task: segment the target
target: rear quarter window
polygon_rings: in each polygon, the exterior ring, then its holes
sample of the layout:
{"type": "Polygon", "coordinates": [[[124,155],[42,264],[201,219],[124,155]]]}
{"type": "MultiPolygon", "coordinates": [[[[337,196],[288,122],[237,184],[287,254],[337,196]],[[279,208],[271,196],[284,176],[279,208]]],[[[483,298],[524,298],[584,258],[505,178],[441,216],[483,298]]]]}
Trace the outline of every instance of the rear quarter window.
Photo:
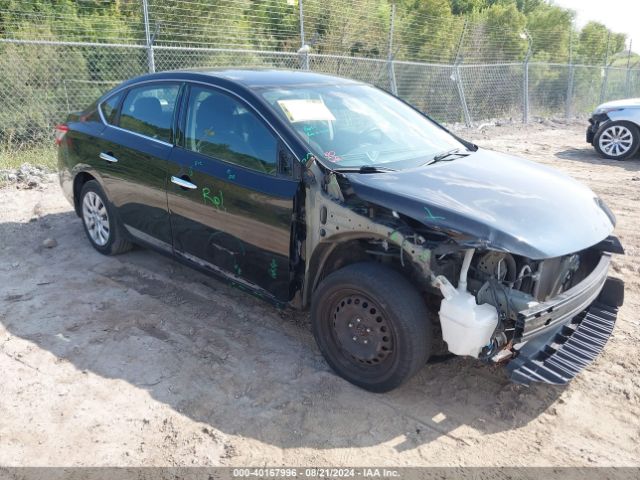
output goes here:
{"type": "Polygon", "coordinates": [[[113,125],[115,118],[117,112],[117,108],[119,104],[122,97],[122,93],[116,93],[104,101],[100,105],[100,109],[104,119],[108,123],[113,125]]]}

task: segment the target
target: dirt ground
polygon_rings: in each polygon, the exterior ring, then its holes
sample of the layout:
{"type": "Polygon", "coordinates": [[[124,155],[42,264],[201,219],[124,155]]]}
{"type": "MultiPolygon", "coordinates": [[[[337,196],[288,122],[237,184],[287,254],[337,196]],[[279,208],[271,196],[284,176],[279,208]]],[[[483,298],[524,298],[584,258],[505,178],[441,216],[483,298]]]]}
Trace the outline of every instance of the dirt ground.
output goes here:
{"type": "Polygon", "coordinates": [[[529,388],[509,384],[502,369],[459,358],[426,366],[409,384],[389,394],[373,395],[348,384],[330,371],[313,342],[307,314],[281,310],[155,253],[141,249],[116,257],[103,257],[90,247],[80,223],[53,178],[34,189],[21,189],[13,185],[0,189],[0,466],[190,465],[257,466],[595,466],[640,464],[640,262],[640,158],[624,162],[602,161],[584,141],[584,125],[545,124],[494,127],[462,133],[484,147],[510,152],[556,167],[591,186],[619,217],[617,230],[628,255],[615,257],[612,274],[626,280],[626,300],[612,337],[601,356],[566,388],[539,384],[529,388]],[[44,239],[54,239],[58,246],[45,248],[44,239]]]}

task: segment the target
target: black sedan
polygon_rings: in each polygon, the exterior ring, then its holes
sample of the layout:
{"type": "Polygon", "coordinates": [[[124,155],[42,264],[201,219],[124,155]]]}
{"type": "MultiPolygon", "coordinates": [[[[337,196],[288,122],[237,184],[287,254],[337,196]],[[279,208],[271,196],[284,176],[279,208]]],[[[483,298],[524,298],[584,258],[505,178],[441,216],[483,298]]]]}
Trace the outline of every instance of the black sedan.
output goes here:
{"type": "Polygon", "coordinates": [[[504,362],[513,381],[566,383],[600,352],[611,332],[623,295],[623,283],[606,277],[612,253],[624,253],[619,241],[612,234],[616,219],[603,202],[586,187],[557,172],[528,161],[478,148],[392,95],[360,82],[313,73],[266,70],[160,72],[126,81],[56,128],[61,187],[82,220],[88,239],[101,254],[125,253],[135,243],[165,252],[197,268],[229,280],[233,285],[278,304],[311,310],[313,332],[321,352],[337,373],[357,385],[376,392],[392,390],[415,374],[434,355],[449,352],[488,361],[504,362]]]}

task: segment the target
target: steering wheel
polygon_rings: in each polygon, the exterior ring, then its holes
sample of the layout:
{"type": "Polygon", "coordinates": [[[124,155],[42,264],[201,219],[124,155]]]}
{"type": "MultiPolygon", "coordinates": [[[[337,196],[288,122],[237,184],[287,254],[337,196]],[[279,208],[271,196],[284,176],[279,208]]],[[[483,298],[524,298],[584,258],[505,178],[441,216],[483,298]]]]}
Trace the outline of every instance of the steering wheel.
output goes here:
{"type": "Polygon", "coordinates": [[[367,128],[358,133],[358,136],[363,137],[364,140],[371,140],[367,143],[380,143],[384,134],[379,127],[374,125],[367,128]]]}

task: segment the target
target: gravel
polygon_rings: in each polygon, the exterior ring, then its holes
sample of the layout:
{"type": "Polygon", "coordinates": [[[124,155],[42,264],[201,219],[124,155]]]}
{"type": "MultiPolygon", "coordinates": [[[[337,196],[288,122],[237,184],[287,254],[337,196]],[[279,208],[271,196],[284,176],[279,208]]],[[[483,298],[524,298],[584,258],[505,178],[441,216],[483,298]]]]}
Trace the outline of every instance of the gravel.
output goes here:
{"type": "Polygon", "coordinates": [[[12,184],[21,189],[34,189],[40,187],[42,184],[50,182],[54,176],[49,170],[44,167],[24,163],[18,169],[0,169],[0,183],[5,183],[12,184]]]}

